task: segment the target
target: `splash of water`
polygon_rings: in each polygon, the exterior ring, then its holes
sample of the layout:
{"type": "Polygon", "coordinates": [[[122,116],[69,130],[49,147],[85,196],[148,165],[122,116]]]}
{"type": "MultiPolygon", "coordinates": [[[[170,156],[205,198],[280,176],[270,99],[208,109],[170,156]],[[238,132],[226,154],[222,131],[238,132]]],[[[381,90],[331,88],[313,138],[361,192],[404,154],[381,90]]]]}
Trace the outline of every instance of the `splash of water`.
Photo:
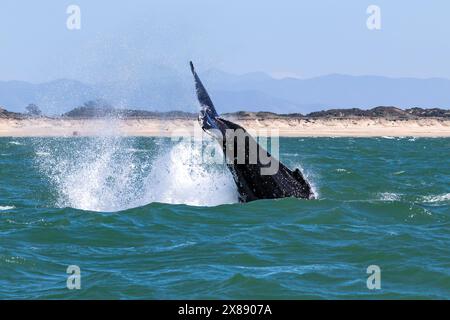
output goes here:
{"type": "Polygon", "coordinates": [[[68,139],[62,143],[47,142],[38,146],[37,154],[46,154],[46,157],[37,157],[37,162],[41,172],[47,177],[56,193],[56,207],[71,207],[85,210],[100,211],[117,211],[140,206],[153,202],[207,206],[211,206],[237,202],[237,192],[231,176],[225,167],[201,162],[201,146],[184,142],[159,148],[155,143],[146,153],[132,145],[137,142],[132,139],[109,136],[107,137],[68,139]]]}
{"type": "Polygon", "coordinates": [[[210,206],[237,202],[238,196],[235,184],[230,173],[225,166],[220,166],[209,163],[202,162],[202,151],[201,146],[197,146],[193,144],[182,142],[163,153],[154,161],[152,170],[145,180],[145,189],[144,196],[140,201],[144,203],[153,202],[158,202],[178,204],[180,203],[185,204],[201,206],[205,205],[210,206]]]}

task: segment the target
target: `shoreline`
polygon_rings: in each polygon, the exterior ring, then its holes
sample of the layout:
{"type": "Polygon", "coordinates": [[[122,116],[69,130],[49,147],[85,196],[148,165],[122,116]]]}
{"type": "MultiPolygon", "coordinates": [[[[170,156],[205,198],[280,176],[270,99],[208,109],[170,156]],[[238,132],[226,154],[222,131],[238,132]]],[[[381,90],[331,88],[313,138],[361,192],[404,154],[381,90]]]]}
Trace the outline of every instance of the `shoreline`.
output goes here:
{"type": "MultiPolygon", "coordinates": [[[[280,137],[380,137],[384,136],[403,137],[450,137],[450,119],[444,118],[398,119],[378,118],[283,118],[227,118],[245,128],[250,134],[260,136],[279,134],[280,137]]],[[[83,119],[51,118],[28,118],[22,119],[0,118],[0,137],[60,137],[83,136],[130,136],[157,137],[194,136],[201,129],[196,119],[177,118],[169,119],[147,118],[111,119],[83,119]]]]}

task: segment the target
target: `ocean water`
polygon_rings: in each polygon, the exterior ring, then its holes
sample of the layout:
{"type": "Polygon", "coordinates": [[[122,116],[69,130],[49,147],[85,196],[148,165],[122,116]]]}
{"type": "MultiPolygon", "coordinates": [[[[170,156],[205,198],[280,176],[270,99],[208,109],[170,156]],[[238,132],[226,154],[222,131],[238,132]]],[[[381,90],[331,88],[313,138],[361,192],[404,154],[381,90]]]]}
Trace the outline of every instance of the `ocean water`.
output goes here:
{"type": "Polygon", "coordinates": [[[0,138],[0,299],[132,299],[245,299],[249,298],[290,299],[369,299],[450,298],[450,139],[432,138],[281,138],[280,143],[280,159],[291,168],[301,167],[314,187],[318,200],[282,199],[239,204],[231,176],[223,165],[200,162],[201,150],[186,143],[177,143],[161,138],[0,138]],[[68,265],[80,266],[81,274],[81,290],[69,290],[66,286],[68,265]],[[367,268],[371,265],[380,266],[380,290],[369,290],[367,286],[367,268]]]}

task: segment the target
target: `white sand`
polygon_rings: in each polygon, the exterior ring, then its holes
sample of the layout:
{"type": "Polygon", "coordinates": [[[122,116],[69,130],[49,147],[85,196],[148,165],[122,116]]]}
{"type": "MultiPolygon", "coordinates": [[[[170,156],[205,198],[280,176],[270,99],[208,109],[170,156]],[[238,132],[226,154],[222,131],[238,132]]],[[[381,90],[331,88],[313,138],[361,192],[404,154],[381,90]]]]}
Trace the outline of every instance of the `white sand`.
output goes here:
{"type": "MultiPolygon", "coordinates": [[[[450,119],[428,118],[412,120],[364,119],[297,119],[276,118],[272,119],[231,119],[254,134],[259,135],[276,134],[277,129],[280,136],[300,137],[311,136],[350,136],[359,137],[384,136],[450,137],[450,119]]],[[[54,136],[72,136],[77,135],[81,136],[104,135],[147,136],[193,135],[194,131],[200,129],[197,120],[176,119],[172,120],[148,119],[133,119],[109,121],[105,120],[79,119],[53,119],[43,118],[41,119],[26,119],[22,120],[6,119],[0,119],[0,136],[25,137],[54,136]]]]}

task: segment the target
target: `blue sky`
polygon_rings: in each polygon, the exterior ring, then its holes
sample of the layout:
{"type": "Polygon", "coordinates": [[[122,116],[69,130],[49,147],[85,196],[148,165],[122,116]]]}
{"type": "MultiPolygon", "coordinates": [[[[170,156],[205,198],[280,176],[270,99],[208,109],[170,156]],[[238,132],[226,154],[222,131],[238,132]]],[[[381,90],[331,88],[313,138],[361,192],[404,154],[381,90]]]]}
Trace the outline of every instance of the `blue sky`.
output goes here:
{"type": "Polygon", "coordinates": [[[293,76],[304,78],[334,73],[357,75],[380,75],[396,77],[439,77],[450,78],[450,40],[450,1],[388,0],[309,1],[289,0],[270,1],[258,0],[229,0],[225,1],[199,0],[151,0],[107,1],[101,0],[41,1],[2,0],[0,6],[0,80],[21,80],[40,82],[61,78],[70,78],[92,82],[133,78],[133,69],[145,70],[147,65],[166,66],[176,69],[185,68],[191,58],[202,68],[216,68],[238,74],[256,71],[262,71],[278,77],[293,76]],[[81,7],[81,30],[69,31],[66,27],[66,9],[71,3],[81,7]],[[371,31],[366,27],[367,7],[373,3],[381,8],[382,30],[371,31]]]}

